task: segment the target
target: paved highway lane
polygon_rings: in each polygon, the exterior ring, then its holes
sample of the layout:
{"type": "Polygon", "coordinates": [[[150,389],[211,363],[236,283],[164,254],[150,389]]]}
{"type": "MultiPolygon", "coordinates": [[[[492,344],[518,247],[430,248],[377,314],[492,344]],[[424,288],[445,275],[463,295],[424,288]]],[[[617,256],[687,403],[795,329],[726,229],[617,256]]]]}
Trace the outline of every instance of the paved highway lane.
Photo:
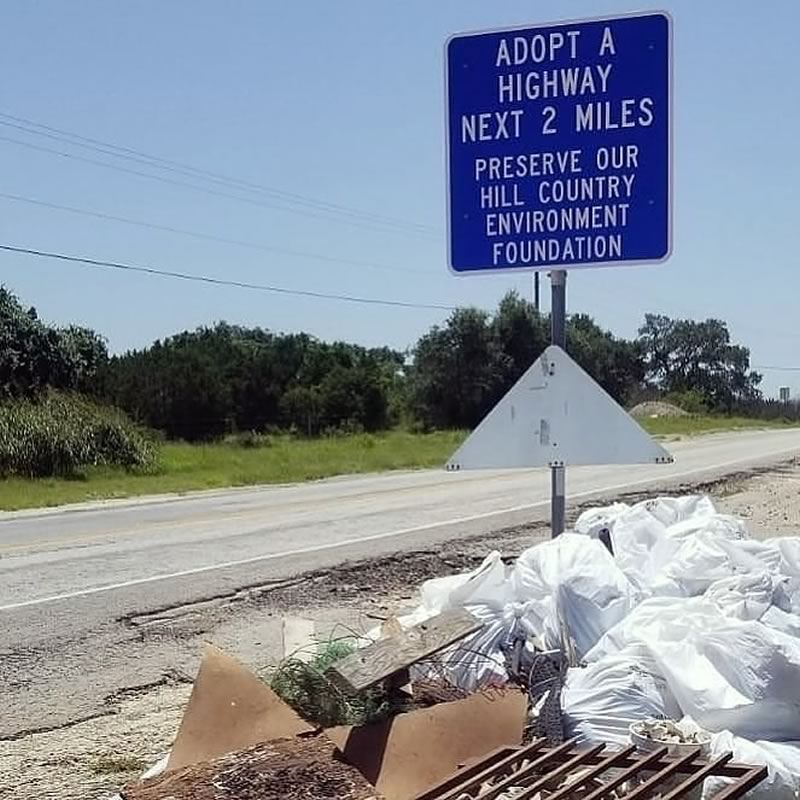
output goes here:
{"type": "MultiPolygon", "coordinates": [[[[223,491],[185,497],[109,503],[102,506],[0,515],[0,692],[5,704],[0,720],[0,737],[61,724],[103,711],[105,698],[121,688],[150,684],[174,668],[193,670],[197,649],[196,640],[162,636],[146,637],[127,621],[139,614],[184,606],[195,610],[197,601],[229,595],[247,587],[263,587],[307,571],[332,567],[343,562],[423,548],[454,539],[549,517],[549,475],[547,470],[451,473],[432,471],[343,478],[302,485],[223,491]]],[[[612,499],[628,492],[658,491],[800,456],[800,429],[706,436],[670,444],[674,465],[568,469],[567,490],[570,503],[612,499]]],[[[249,639],[261,641],[236,623],[213,636],[248,657],[249,639]]],[[[195,615],[199,631],[206,624],[201,610],[195,615]]],[[[274,625],[265,616],[254,624],[274,625]]]]}
{"type": "MultiPolygon", "coordinates": [[[[337,548],[362,546],[366,557],[379,545],[402,550],[408,542],[435,542],[479,528],[496,528],[547,515],[550,478],[546,470],[450,473],[430,471],[337,479],[309,484],[226,491],[181,498],[110,504],[105,507],[0,515],[0,613],[138,586],[144,594],[153,584],[167,584],[180,578],[193,578],[205,591],[217,572],[251,571],[255,565],[291,557],[327,553],[335,561],[337,548]]],[[[676,459],[673,465],[571,469],[568,474],[568,496],[574,502],[719,474],[800,454],[800,429],[716,435],[677,442],[669,447],[676,459]]]]}

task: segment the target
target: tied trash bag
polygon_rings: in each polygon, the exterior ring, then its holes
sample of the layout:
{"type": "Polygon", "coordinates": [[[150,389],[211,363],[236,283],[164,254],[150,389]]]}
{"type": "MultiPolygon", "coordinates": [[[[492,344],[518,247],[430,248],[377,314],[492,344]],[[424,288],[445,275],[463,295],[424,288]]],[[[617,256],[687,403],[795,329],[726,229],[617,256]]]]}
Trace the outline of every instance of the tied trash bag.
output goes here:
{"type": "Polygon", "coordinates": [[[655,661],[645,648],[639,645],[632,645],[618,653],[607,656],[585,668],[573,668],[568,671],[561,699],[562,710],[564,715],[565,733],[568,737],[579,736],[582,741],[607,742],[623,746],[629,744],[629,728],[632,723],[649,718],[680,718],[680,709],[655,661]]]}
{"type": "MultiPolygon", "coordinates": [[[[601,510],[609,521],[608,528],[610,532],[616,563],[632,584],[643,593],[649,593],[655,572],[674,552],[678,546],[669,534],[671,527],[683,522],[704,520],[715,513],[714,506],[707,497],[689,496],[680,498],[658,498],[639,503],[617,514],[613,506],[601,510]]],[[[578,530],[585,530],[591,521],[590,512],[586,512],[579,520],[578,530]]]]}
{"type": "Polygon", "coordinates": [[[704,721],[685,708],[686,713],[711,730],[727,730],[746,738],[782,741],[800,739],[800,640],[755,621],[743,622],[732,621],[705,635],[698,643],[699,652],[716,670],[723,680],[747,699],[745,705],[733,707],[705,708],[704,721]]]}
{"type": "Polygon", "coordinates": [[[768,540],[764,544],[776,550],[780,556],[780,564],[779,569],[782,574],[791,577],[800,578],[800,537],[786,537],[782,538],[768,540]]]}
{"type": "Polygon", "coordinates": [[[652,598],[645,601],[617,626],[608,632],[586,656],[588,662],[602,664],[605,660],[634,646],[649,656],[651,671],[665,680],[682,713],[693,718],[705,729],[716,732],[726,730],[743,737],[771,739],[775,741],[800,739],[800,697],[797,692],[800,681],[800,639],[755,620],[743,621],[726,616],[707,597],[691,598],[652,598]]]}
{"type": "Polygon", "coordinates": [[[756,572],[719,579],[710,585],[704,595],[705,600],[712,604],[725,616],[745,621],[761,619],[777,599],[783,596],[781,587],[785,580],[765,572],[756,572]]]}
{"type": "Polygon", "coordinates": [[[477,569],[470,572],[426,581],[421,588],[421,607],[431,616],[453,608],[464,607],[470,604],[480,604],[499,609],[514,599],[512,589],[507,578],[508,570],[498,551],[491,551],[477,569]]]}
{"type": "Polygon", "coordinates": [[[651,586],[652,594],[690,597],[702,595],[715,581],[734,576],[761,572],[764,568],[763,562],[745,548],[741,547],[738,541],[740,530],[738,526],[730,522],[730,518],[715,515],[706,519],[704,526],[675,533],[675,529],[683,526],[674,526],[672,542],[680,537],[680,542],[669,559],[662,550],[661,556],[664,566],[655,573],[651,586]]]}
{"type": "Polygon", "coordinates": [[[530,629],[541,633],[545,649],[559,648],[565,636],[569,638],[577,658],[581,658],[605,632],[627,616],[640,599],[603,544],[578,534],[565,533],[554,540],[536,545],[523,552],[516,561],[511,576],[514,594],[518,601],[526,603],[528,608],[525,618],[530,629]]]}

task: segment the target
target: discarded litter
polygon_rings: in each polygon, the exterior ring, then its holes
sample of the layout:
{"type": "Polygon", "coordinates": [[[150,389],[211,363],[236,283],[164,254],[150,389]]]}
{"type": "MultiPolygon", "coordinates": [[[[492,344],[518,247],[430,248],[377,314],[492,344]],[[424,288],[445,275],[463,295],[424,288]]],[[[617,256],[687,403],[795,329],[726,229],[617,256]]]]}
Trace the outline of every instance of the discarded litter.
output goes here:
{"type": "Polygon", "coordinates": [[[631,741],[640,749],[652,751],[666,745],[670,754],[678,754],[687,749],[699,747],[704,754],[708,751],[712,737],[708,732],[694,726],[683,725],[668,719],[647,719],[630,725],[631,741]]]}
{"type": "MultiPolygon", "coordinates": [[[[657,498],[632,506],[619,503],[583,513],[572,532],[530,547],[510,566],[494,551],[473,572],[427,581],[420,589],[421,603],[414,612],[384,625],[325,660],[326,648],[292,664],[324,678],[299,689],[320,704],[362,703],[376,692],[389,701],[373,724],[328,728],[324,733],[378,794],[390,800],[410,800],[420,794],[450,800],[479,764],[515,763],[521,741],[535,739],[548,773],[531,766],[518,783],[507,774],[486,795],[478,782],[468,797],[511,798],[521,786],[523,796],[568,797],[572,786],[596,798],[606,789],[643,798],[653,795],[655,769],[669,797],[691,797],[703,787],[704,799],[724,788],[729,795],[800,798],[800,538],[752,540],[741,520],[718,513],[708,497],[657,498]],[[642,772],[635,786],[597,783],[611,766],[613,774],[642,772]]],[[[166,772],[245,750],[279,737],[320,736],[320,722],[292,692],[274,683],[293,710],[252,674],[217,650],[208,650],[166,772]]]]}

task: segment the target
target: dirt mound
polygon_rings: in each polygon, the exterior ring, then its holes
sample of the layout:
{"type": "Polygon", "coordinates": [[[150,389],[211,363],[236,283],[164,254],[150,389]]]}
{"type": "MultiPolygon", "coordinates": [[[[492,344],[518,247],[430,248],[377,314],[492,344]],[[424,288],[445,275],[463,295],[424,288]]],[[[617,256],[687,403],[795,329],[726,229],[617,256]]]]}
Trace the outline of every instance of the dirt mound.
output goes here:
{"type": "Polygon", "coordinates": [[[672,404],[661,401],[648,401],[637,405],[629,412],[632,416],[641,418],[664,417],[682,417],[691,416],[688,412],[681,408],[672,404]]]}

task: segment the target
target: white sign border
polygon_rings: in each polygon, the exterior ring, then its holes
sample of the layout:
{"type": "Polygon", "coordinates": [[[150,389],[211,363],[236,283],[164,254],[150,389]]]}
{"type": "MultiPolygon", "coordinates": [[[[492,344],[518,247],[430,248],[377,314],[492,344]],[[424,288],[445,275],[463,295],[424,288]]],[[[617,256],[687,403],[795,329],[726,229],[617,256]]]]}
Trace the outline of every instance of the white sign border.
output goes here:
{"type": "Polygon", "coordinates": [[[450,273],[460,278],[469,276],[543,272],[554,270],[576,270],[663,264],[673,256],[674,178],[674,36],[673,31],[674,21],[670,12],[662,9],[654,9],[612,15],[551,21],[538,24],[524,24],[506,27],[463,31],[449,35],[444,43],[445,135],[446,210],[446,236],[447,266],[450,273]],[[455,270],[452,263],[452,241],[451,220],[452,214],[450,152],[450,109],[449,64],[448,51],[450,43],[455,39],[470,36],[498,33],[505,33],[595,22],[613,22],[618,20],[654,16],[664,16],[668,23],[668,145],[667,149],[668,165],[668,248],[666,254],[659,259],[625,260],[590,263],[557,263],[538,266],[504,267],[485,266],[464,270],[455,270]]]}

